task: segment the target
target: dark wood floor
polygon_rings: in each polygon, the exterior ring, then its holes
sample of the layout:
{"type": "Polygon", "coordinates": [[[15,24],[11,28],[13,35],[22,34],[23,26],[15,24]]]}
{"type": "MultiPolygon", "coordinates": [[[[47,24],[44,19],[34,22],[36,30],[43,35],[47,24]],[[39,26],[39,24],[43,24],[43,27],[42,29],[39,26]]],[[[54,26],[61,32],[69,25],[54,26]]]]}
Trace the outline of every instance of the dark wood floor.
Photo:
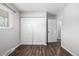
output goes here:
{"type": "Polygon", "coordinates": [[[21,45],[15,49],[16,50],[12,52],[9,56],[70,56],[72,55],[65,50],[66,49],[61,48],[61,44],[59,42],[55,42],[53,43],[48,43],[48,45],[47,46],[41,45],[21,45]]]}

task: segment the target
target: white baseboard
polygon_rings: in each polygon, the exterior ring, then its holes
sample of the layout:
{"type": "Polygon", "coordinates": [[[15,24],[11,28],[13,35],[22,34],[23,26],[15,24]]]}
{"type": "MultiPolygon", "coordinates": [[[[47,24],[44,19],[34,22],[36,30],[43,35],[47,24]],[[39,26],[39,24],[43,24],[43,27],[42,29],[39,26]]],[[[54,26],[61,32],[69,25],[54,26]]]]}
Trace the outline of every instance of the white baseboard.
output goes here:
{"type": "Polygon", "coordinates": [[[61,47],[68,51],[71,55],[75,56],[77,56],[73,53],[63,45],[61,43],[61,47]]]}
{"type": "Polygon", "coordinates": [[[12,48],[6,52],[3,56],[7,56],[13,52],[19,45],[20,47],[20,44],[18,44],[18,45],[12,48]]]}

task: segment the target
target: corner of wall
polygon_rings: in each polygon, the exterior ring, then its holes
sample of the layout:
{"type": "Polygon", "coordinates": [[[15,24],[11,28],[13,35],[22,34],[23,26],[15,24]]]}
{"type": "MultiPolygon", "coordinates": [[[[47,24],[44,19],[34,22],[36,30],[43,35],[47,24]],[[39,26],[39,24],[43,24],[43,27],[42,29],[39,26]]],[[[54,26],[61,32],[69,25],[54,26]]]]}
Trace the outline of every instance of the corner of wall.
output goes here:
{"type": "Polygon", "coordinates": [[[62,49],[63,48],[71,54],[71,55],[75,56],[77,55],[72,52],[62,44],[61,45],[62,49]]]}
{"type": "Polygon", "coordinates": [[[19,44],[14,47],[10,49],[5,53],[4,52],[3,56],[7,56],[13,52],[16,48],[20,46],[20,44],[19,44]]]}

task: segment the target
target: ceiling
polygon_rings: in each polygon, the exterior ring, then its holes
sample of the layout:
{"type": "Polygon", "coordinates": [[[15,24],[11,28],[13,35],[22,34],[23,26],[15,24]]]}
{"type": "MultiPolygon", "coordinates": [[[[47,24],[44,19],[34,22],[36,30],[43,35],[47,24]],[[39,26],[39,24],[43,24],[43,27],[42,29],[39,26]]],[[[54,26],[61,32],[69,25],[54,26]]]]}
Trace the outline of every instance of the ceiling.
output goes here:
{"type": "Polygon", "coordinates": [[[20,12],[33,11],[43,11],[48,12],[52,14],[57,14],[63,10],[63,8],[68,4],[66,3],[12,3],[13,6],[17,8],[20,12]]]}

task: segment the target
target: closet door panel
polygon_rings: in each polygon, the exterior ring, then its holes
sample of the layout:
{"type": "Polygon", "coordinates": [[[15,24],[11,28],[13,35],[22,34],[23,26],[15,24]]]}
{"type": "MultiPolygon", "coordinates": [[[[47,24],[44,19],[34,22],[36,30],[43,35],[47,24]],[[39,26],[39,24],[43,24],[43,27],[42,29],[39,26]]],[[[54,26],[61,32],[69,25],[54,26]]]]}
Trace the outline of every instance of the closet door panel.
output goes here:
{"type": "Polygon", "coordinates": [[[32,24],[31,19],[27,18],[22,18],[21,21],[21,42],[24,44],[32,44],[32,24]]]}
{"type": "Polygon", "coordinates": [[[42,44],[46,44],[46,22],[44,18],[36,18],[34,19],[33,30],[33,44],[40,44],[38,45],[42,44]]]}

